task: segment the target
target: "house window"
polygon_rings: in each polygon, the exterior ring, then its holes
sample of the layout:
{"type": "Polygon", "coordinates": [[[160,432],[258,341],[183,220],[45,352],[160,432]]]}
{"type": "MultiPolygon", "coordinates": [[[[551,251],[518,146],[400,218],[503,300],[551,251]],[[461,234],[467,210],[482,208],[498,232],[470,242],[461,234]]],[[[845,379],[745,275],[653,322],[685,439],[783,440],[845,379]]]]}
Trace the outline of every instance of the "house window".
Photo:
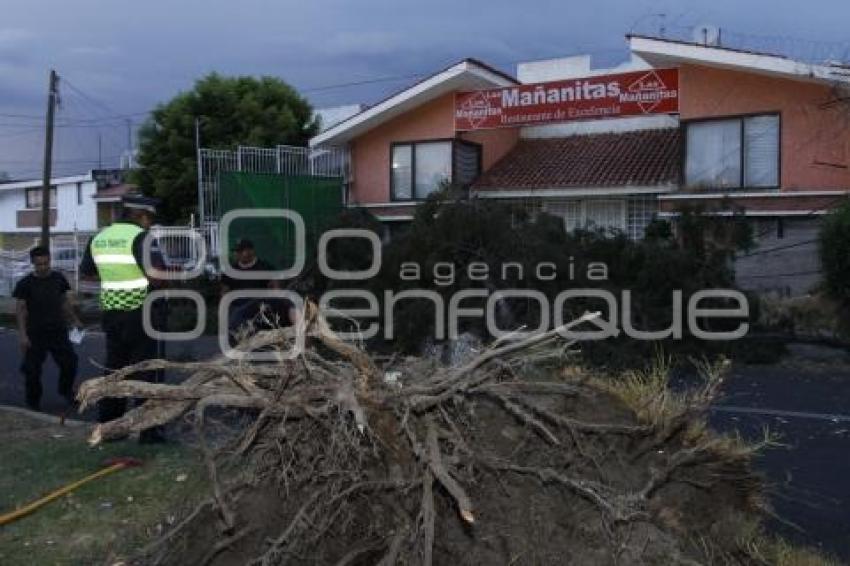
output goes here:
{"type": "Polygon", "coordinates": [[[480,146],[459,140],[445,140],[391,144],[391,194],[393,200],[422,200],[436,190],[445,182],[465,184],[471,182],[481,171],[480,146]]]}
{"type": "Polygon", "coordinates": [[[760,188],[779,187],[779,145],[780,117],[776,115],[760,115],[749,117],[692,122],[686,123],[686,149],[685,178],[687,186],[699,188],[760,188]]]}
{"type": "Polygon", "coordinates": [[[408,200],[413,198],[413,180],[412,176],[413,166],[413,145],[395,145],[392,149],[391,176],[392,190],[394,200],[408,200]]]}
{"type": "Polygon", "coordinates": [[[83,198],[82,183],[78,182],[77,184],[76,182],[76,190],[77,202],[78,206],[83,204],[83,198]]]}
{"type": "MultiPolygon", "coordinates": [[[[41,208],[42,204],[42,199],[43,189],[39,187],[40,188],[35,188],[25,189],[25,207],[29,209],[34,209],[41,208]]],[[[50,187],[50,208],[56,208],[57,190],[55,186],[50,187]]]]}
{"type": "Polygon", "coordinates": [[[626,216],[626,200],[597,200],[571,201],[553,201],[546,204],[546,212],[561,217],[564,221],[565,230],[569,232],[579,229],[607,229],[625,232],[627,227],[626,216]]]}

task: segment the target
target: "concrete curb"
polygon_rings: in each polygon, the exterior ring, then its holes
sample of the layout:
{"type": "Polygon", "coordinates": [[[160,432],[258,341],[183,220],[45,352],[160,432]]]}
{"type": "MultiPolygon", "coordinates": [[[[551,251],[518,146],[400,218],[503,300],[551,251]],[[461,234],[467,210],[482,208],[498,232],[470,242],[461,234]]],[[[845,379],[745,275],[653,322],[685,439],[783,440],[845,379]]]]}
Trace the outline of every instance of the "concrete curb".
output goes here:
{"type": "MultiPolygon", "coordinates": [[[[62,426],[62,424],[59,417],[52,415],[18,407],[4,405],[0,405],[0,411],[3,411],[20,415],[35,419],[53,425],[62,426]]],[[[84,427],[92,424],[87,422],[69,418],[65,418],[64,422],[64,426],[77,427],[84,427]]]]}

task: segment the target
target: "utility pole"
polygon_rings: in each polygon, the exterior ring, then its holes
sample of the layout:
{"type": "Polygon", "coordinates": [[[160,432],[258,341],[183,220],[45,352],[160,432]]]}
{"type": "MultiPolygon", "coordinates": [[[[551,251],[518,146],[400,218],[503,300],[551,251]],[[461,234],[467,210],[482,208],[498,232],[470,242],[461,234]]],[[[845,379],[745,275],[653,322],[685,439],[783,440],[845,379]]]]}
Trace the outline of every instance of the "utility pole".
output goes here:
{"type": "Polygon", "coordinates": [[[41,245],[49,248],[50,242],[50,198],[52,167],[52,151],[55,108],[58,96],[58,76],[55,71],[51,68],[50,75],[45,140],[44,162],[43,167],[42,206],[41,231],[41,245]]]}
{"type": "Polygon", "coordinates": [[[102,161],[102,135],[99,131],[98,134],[98,169],[102,169],[103,168],[102,161]]]}
{"type": "Polygon", "coordinates": [[[132,154],[133,147],[132,140],[132,120],[128,118],[126,119],[127,133],[127,147],[128,155],[132,154]]]}

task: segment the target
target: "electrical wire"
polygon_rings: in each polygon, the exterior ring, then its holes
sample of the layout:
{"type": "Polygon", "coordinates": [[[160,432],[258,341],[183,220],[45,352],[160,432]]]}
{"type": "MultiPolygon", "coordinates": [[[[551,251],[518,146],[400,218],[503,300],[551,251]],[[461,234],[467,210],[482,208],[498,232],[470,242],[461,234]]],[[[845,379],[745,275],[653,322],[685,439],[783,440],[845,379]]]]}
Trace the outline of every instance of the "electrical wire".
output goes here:
{"type": "Polygon", "coordinates": [[[749,279],[765,278],[786,277],[821,274],[824,272],[818,268],[817,270],[799,271],[795,272],[783,273],[773,274],[775,273],[768,274],[746,275],[739,276],[744,280],[749,279]]]}

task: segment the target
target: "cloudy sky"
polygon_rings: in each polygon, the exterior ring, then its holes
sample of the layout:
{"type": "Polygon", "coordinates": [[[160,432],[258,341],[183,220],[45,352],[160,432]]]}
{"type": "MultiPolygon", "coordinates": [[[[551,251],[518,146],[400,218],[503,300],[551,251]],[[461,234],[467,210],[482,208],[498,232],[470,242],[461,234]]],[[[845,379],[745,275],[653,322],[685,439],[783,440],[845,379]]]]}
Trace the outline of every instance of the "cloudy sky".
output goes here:
{"type": "Polygon", "coordinates": [[[685,36],[694,25],[711,24],[722,27],[724,37],[737,39],[752,48],[792,51],[804,58],[850,58],[850,3],[845,0],[582,0],[433,0],[413,3],[402,0],[242,0],[233,3],[216,0],[30,0],[22,2],[3,1],[0,19],[0,169],[20,178],[39,177],[43,150],[43,119],[48,73],[52,66],[60,74],[62,99],[54,156],[58,173],[79,173],[97,165],[99,154],[105,167],[117,164],[117,157],[128,145],[128,122],[133,130],[153,106],[190,87],[195,79],[213,70],[228,74],[272,75],[284,79],[305,94],[316,107],[373,102],[415,80],[464,57],[477,57],[512,73],[518,61],[581,53],[593,53],[596,65],[612,64],[625,57],[624,34],[631,30],[656,34],[663,23],[668,34],[685,36]]]}

